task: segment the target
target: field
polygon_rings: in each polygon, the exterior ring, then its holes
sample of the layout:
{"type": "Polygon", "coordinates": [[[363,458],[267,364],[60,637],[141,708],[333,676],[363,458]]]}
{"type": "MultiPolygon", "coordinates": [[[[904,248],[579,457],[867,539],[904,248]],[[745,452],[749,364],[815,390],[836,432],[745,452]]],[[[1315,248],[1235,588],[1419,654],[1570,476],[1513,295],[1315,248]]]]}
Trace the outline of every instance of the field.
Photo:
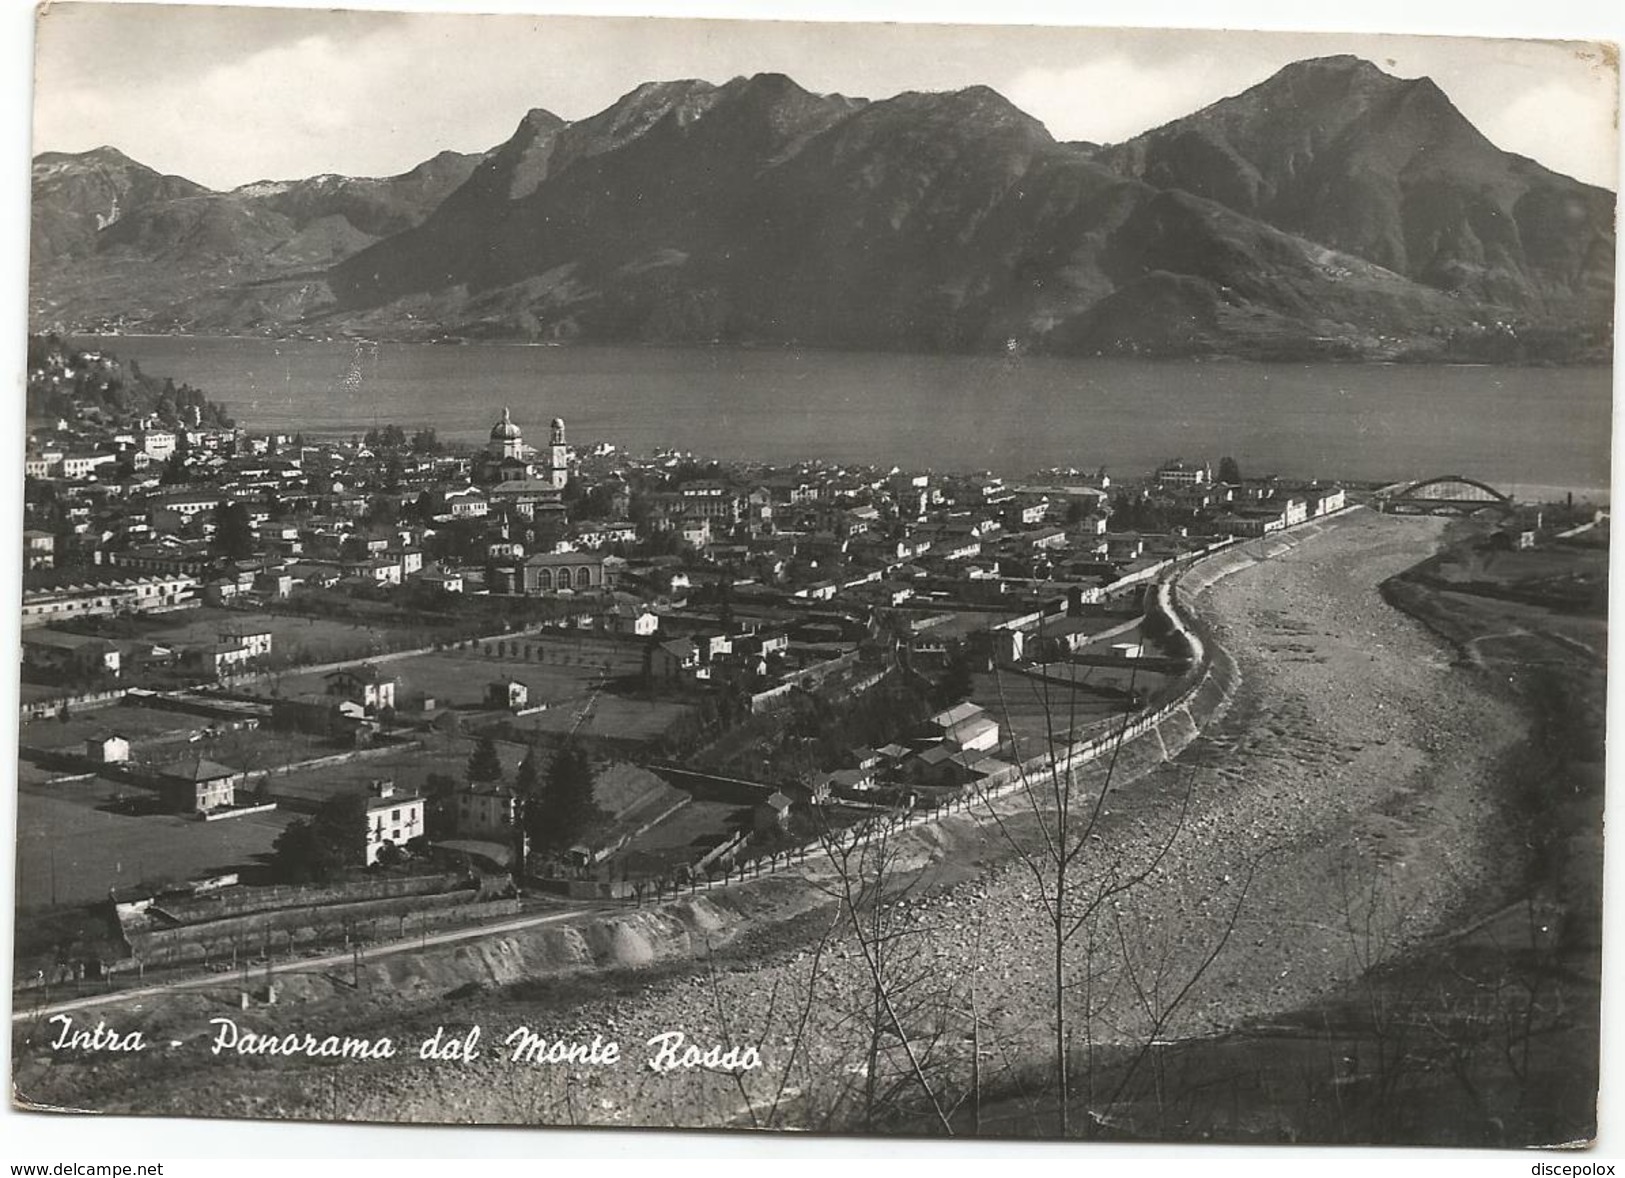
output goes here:
{"type": "Polygon", "coordinates": [[[85,742],[91,738],[111,733],[122,735],[133,743],[167,737],[182,739],[186,733],[204,728],[209,722],[204,718],[180,713],[134,706],[118,705],[89,710],[84,708],[71,713],[67,721],[55,719],[32,721],[23,724],[20,731],[20,745],[42,749],[83,751],[85,742]]]}
{"type": "MultiPolygon", "coordinates": [[[[430,773],[450,777],[460,785],[467,781],[467,765],[476,743],[471,738],[424,737],[421,745],[367,756],[341,764],[328,765],[270,778],[269,787],[273,795],[290,807],[310,809],[324,799],[344,793],[361,791],[374,779],[391,779],[401,793],[423,793],[430,773]]],[[[601,807],[619,816],[633,810],[647,818],[659,809],[650,805],[661,795],[676,800],[678,793],[648,771],[624,763],[599,766],[596,800],[601,807]]],[[[529,751],[526,745],[502,740],[494,741],[503,770],[503,783],[513,784],[518,767],[529,751]]],[[[539,755],[538,772],[545,775],[548,759],[546,752],[539,755]]]]}
{"type": "Polygon", "coordinates": [[[750,819],[750,808],[722,802],[694,800],[632,841],[615,859],[615,865],[629,876],[646,876],[666,873],[691,864],[750,819]]]}
{"type": "Polygon", "coordinates": [[[1534,549],[1506,550],[1493,546],[1486,537],[1465,538],[1412,573],[1410,578],[1443,590],[1456,590],[1599,616],[1606,614],[1608,575],[1608,528],[1598,527],[1568,540],[1544,541],[1534,549]]]}
{"type": "MultiPolygon", "coordinates": [[[[642,675],[642,657],[637,647],[587,638],[531,636],[500,640],[505,655],[498,658],[470,648],[396,658],[380,664],[379,669],[397,679],[397,704],[419,694],[433,697],[439,706],[469,707],[483,704],[487,685],[509,676],[529,687],[531,704],[558,702],[585,695],[608,675],[615,677],[642,675]]],[[[323,673],[288,673],[272,681],[281,695],[293,695],[324,690],[323,673]]]]}
{"type": "MultiPolygon", "coordinates": [[[[430,697],[438,707],[497,716],[507,711],[486,707],[487,686],[510,677],[528,688],[528,706],[546,709],[514,720],[515,726],[526,736],[557,737],[573,732],[583,736],[637,742],[657,739],[690,712],[688,704],[644,699],[630,693],[638,689],[643,671],[642,653],[637,645],[571,635],[518,637],[499,640],[500,657],[470,648],[393,659],[378,665],[380,670],[396,678],[396,706],[404,708],[416,697],[430,697]]],[[[289,696],[323,691],[326,677],[315,673],[289,673],[263,683],[258,690],[289,696]]]]}
{"type": "Polygon", "coordinates": [[[659,738],[693,710],[687,705],[666,701],[641,700],[604,692],[520,720],[517,726],[524,732],[546,737],[573,733],[584,738],[597,737],[634,742],[652,741],[659,738]]]}
{"type": "Polygon", "coordinates": [[[120,811],[111,801],[120,788],[127,794],[144,792],[99,778],[53,785],[23,783],[18,795],[17,903],[20,910],[56,905],[83,904],[106,899],[109,888],[131,886],[144,881],[182,879],[215,871],[253,868],[294,816],[281,810],[206,823],[172,814],[133,814],[120,811]]]}
{"type": "MultiPolygon", "coordinates": [[[[314,809],[321,801],[340,794],[363,791],[371,780],[391,779],[400,794],[423,793],[429,775],[437,773],[465,783],[468,761],[475,744],[471,739],[436,736],[425,739],[423,744],[376,755],[368,755],[349,762],[275,775],[267,781],[270,793],[286,805],[301,809],[314,809]]],[[[496,743],[506,782],[511,783],[527,751],[524,746],[500,741],[496,743]]]]}
{"type": "MultiPolygon", "coordinates": [[[[329,756],[344,750],[323,738],[301,733],[277,731],[267,728],[236,731],[200,741],[190,750],[225,765],[257,773],[300,761],[329,756]]],[[[140,759],[143,749],[132,747],[132,759],[140,759]]],[[[176,750],[176,756],[186,755],[187,749],[176,750]]]]}
{"type": "Polygon", "coordinates": [[[273,644],[266,665],[315,664],[366,657],[416,643],[418,635],[406,629],[371,626],[322,618],[313,618],[263,611],[240,611],[208,609],[193,612],[186,621],[165,630],[157,641],[202,642],[214,641],[219,633],[271,631],[273,644]]]}
{"type": "Polygon", "coordinates": [[[311,664],[364,658],[416,643],[415,632],[399,627],[378,627],[321,618],[310,618],[261,610],[232,610],[204,607],[156,618],[105,620],[96,626],[97,632],[116,639],[148,641],[160,645],[194,645],[218,642],[222,634],[269,631],[272,635],[272,651],[265,665],[311,664]]]}
{"type": "Polygon", "coordinates": [[[1467,661],[1496,668],[1541,667],[1571,668],[1577,674],[1599,672],[1606,662],[1609,528],[1601,526],[1564,541],[1546,542],[1531,550],[1507,551],[1490,548],[1482,537],[1458,528],[1454,543],[1437,557],[1396,579],[1388,588],[1400,603],[1456,644],[1467,661]]]}
{"type": "MultiPolygon", "coordinates": [[[[977,674],[971,699],[1001,725],[999,755],[1008,759],[1026,759],[1042,752],[1051,739],[1062,744],[1070,728],[1080,740],[1110,718],[1125,714],[1122,702],[1109,696],[1086,690],[1071,690],[1065,682],[1046,682],[1024,675],[1006,672],[1001,674],[977,674]]],[[[1060,663],[1046,669],[1053,678],[1062,679],[1076,674],[1079,683],[1103,684],[1102,675],[1124,674],[1113,669],[1082,667],[1060,663]]]]}
{"type": "Polygon", "coordinates": [[[25,747],[83,753],[86,739],[115,732],[130,741],[130,760],[138,764],[164,763],[200,755],[232,767],[258,772],[293,762],[330,755],[339,750],[323,739],[303,734],[259,729],[245,729],[212,735],[210,721],[204,717],[141,707],[117,706],[75,713],[67,723],[57,720],[31,721],[22,727],[21,743],[25,747]]]}

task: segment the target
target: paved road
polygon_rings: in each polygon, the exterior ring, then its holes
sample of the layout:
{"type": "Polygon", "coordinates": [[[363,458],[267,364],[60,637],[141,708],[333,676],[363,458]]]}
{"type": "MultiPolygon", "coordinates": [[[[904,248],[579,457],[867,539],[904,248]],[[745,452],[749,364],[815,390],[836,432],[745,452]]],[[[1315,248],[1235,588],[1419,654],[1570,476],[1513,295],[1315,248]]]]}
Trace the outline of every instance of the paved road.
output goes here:
{"type": "MultiPolygon", "coordinates": [[[[625,910],[625,904],[606,904],[541,915],[520,917],[500,923],[451,930],[391,943],[361,951],[360,958],[364,961],[397,954],[419,951],[428,947],[510,933],[560,921],[596,917],[625,910]]],[[[14,994],[13,1022],[41,1018],[108,1004],[156,996],[180,990],[239,985],[238,974],[205,975],[132,989],[118,990],[80,997],[26,1010],[16,1009],[28,997],[24,992],[14,994]]],[[[352,962],[352,951],[346,951],[322,956],[297,959],[276,968],[275,973],[306,973],[347,966],[352,962]]]]}

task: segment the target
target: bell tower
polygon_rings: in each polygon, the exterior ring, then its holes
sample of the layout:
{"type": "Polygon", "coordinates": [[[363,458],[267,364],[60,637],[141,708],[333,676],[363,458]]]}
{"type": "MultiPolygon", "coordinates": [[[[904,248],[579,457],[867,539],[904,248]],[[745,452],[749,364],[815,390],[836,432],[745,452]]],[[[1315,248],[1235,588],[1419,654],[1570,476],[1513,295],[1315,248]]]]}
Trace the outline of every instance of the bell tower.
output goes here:
{"type": "Polygon", "coordinates": [[[569,450],[566,438],[565,424],[562,418],[554,418],[551,423],[551,434],[546,477],[552,487],[563,490],[568,479],[569,450]]]}

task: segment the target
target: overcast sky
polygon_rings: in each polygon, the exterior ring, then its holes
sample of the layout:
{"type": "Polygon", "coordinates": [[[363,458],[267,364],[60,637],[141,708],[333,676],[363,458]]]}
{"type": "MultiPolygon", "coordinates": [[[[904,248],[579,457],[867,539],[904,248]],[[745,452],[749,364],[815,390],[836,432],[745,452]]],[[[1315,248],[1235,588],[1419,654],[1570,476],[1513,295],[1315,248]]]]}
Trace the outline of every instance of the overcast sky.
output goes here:
{"type": "Polygon", "coordinates": [[[779,70],[809,89],[879,99],[910,89],[941,90],[986,83],[1044,122],[1057,138],[1116,142],[1257,83],[1288,62],[1310,56],[1353,52],[1402,77],[1431,76],[1493,142],[1589,182],[1617,187],[1617,70],[1596,46],[1574,43],[1361,35],[1144,31],[903,24],[849,24],[379,12],[61,3],[46,9],[38,24],[34,151],[77,151],[108,143],[153,167],[217,187],[326,172],[366,175],[398,174],[442,149],[481,151],[507,139],[525,110],[541,106],[569,120],[592,114],[643,81],[697,76],[718,83],[737,75],[779,70]]]}

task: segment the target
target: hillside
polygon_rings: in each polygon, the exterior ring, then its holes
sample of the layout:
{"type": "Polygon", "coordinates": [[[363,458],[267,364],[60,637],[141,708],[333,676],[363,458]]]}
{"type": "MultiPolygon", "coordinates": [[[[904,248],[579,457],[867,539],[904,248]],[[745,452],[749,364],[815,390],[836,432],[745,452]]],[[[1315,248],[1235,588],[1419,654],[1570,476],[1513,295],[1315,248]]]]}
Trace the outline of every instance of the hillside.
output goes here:
{"type": "Polygon", "coordinates": [[[167,329],[218,329],[196,303],[215,292],[324,268],[389,235],[413,227],[468,178],[482,157],[445,152],[396,177],[362,178],[327,175],[285,182],[261,181],[220,193],[181,177],[163,176],[108,147],[81,154],[47,153],[34,160],[31,259],[32,319],[41,326],[127,324],[167,329]]]}
{"type": "Polygon", "coordinates": [[[1612,302],[1614,194],[1553,173],[1532,161],[1498,149],[1465,118],[1430,79],[1398,80],[1356,57],[1336,57],[1295,63],[1258,86],[1099,154],[1096,158],[1119,173],[1207,197],[1245,215],[1366,259],[1437,289],[1513,308],[1549,308],[1596,316],[1612,302]]]}

